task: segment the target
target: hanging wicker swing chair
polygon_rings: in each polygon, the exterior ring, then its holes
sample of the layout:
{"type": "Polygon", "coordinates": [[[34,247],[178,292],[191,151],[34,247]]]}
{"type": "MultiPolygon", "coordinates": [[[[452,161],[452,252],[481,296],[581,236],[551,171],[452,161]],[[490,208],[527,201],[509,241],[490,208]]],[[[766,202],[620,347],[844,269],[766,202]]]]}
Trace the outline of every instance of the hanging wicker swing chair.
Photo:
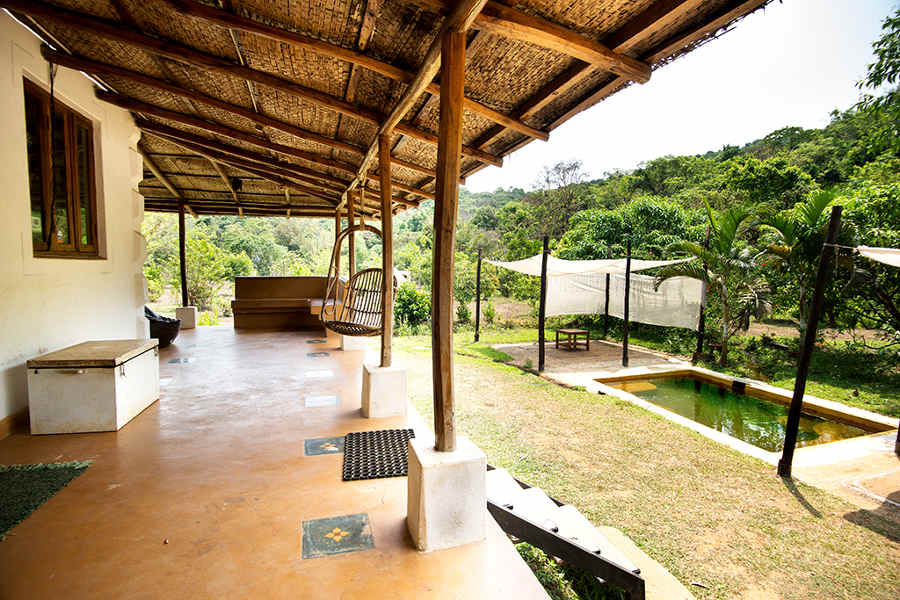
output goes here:
{"type": "MultiPolygon", "coordinates": [[[[344,286],[340,286],[340,260],[343,241],[352,233],[370,232],[381,238],[381,230],[369,225],[359,224],[344,229],[336,239],[330,263],[327,280],[325,297],[320,315],[320,321],[324,327],[338,334],[350,336],[372,336],[381,335],[383,328],[382,284],[383,278],[383,268],[368,268],[353,274],[344,286]]],[[[396,293],[397,283],[394,277],[392,292],[396,293]]]]}

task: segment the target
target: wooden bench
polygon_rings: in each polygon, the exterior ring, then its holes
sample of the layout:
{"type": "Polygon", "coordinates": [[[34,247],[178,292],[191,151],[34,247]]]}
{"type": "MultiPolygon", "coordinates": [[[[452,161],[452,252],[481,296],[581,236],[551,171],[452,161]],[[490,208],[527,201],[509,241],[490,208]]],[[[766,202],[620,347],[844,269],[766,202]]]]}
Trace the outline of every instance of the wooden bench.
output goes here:
{"type": "Polygon", "coordinates": [[[235,282],[235,298],[232,302],[235,329],[307,329],[320,327],[319,316],[326,290],[326,277],[312,276],[298,277],[236,277],[235,282]]]}
{"type": "Polygon", "coordinates": [[[589,331],[581,329],[557,329],[556,334],[555,348],[560,349],[560,334],[565,336],[563,343],[563,349],[571,351],[582,347],[589,351],[589,331]]]}

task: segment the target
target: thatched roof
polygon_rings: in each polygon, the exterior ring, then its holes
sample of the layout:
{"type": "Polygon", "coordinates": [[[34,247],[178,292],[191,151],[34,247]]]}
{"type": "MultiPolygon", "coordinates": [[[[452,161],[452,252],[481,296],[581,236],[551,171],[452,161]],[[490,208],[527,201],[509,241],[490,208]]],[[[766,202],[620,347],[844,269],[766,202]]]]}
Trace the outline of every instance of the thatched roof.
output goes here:
{"type": "MultiPolygon", "coordinates": [[[[333,215],[355,180],[379,130],[416,75],[452,3],[448,0],[337,0],[327,3],[304,0],[25,0],[0,2],[55,46],[44,53],[53,62],[93,74],[107,89],[99,97],[132,111],[144,134],[138,146],[145,156],[145,177],[140,187],[148,211],[178,211],[179,195],[195,213],[263,215],[333,215]]],[[[654,70],[722,33],[733,23],[770,0],[521,0],[488,0],[468,35],[463,132],[463,176],[501,161],[503,157],[535,139],[544,139],[566,120],[634,82],[646,81],[654,70]]],[[[392,177],[397,209],[432,196],[438,122],[437,83],[432,83],[401,117],[392,137],[392,177]]],[[[365,187],[371,199],[365,213],[378,212],[377,177],[371,169],[365,187]]]]}

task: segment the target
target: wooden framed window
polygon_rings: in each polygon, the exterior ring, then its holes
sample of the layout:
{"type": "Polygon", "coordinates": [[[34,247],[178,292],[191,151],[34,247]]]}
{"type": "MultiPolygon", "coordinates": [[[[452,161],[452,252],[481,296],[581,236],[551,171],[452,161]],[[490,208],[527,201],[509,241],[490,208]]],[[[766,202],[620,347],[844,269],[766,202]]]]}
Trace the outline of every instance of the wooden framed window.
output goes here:
{"type": "Polygon", "coordinates": [[[32,241],[34,255],[40,257],[77,258],[98,258],[96,194],[92,121],[55,99],[52,103],[52,116],[50,94],[25,78],[24,83],[25,111],[32,241]]]}

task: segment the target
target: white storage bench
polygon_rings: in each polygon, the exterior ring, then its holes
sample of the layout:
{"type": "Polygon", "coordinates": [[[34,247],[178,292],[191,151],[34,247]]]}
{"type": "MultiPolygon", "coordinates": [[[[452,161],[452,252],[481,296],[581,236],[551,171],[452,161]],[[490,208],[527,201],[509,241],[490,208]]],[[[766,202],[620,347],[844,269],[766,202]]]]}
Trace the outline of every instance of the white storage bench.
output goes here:
{"type": "Polygon", "coordinates": [[[30,428],[32,434],[42,434],[117,431],[160,397],[159,376],[158,340],[154,339],[88,341],[27,361],[30,428]]]}

